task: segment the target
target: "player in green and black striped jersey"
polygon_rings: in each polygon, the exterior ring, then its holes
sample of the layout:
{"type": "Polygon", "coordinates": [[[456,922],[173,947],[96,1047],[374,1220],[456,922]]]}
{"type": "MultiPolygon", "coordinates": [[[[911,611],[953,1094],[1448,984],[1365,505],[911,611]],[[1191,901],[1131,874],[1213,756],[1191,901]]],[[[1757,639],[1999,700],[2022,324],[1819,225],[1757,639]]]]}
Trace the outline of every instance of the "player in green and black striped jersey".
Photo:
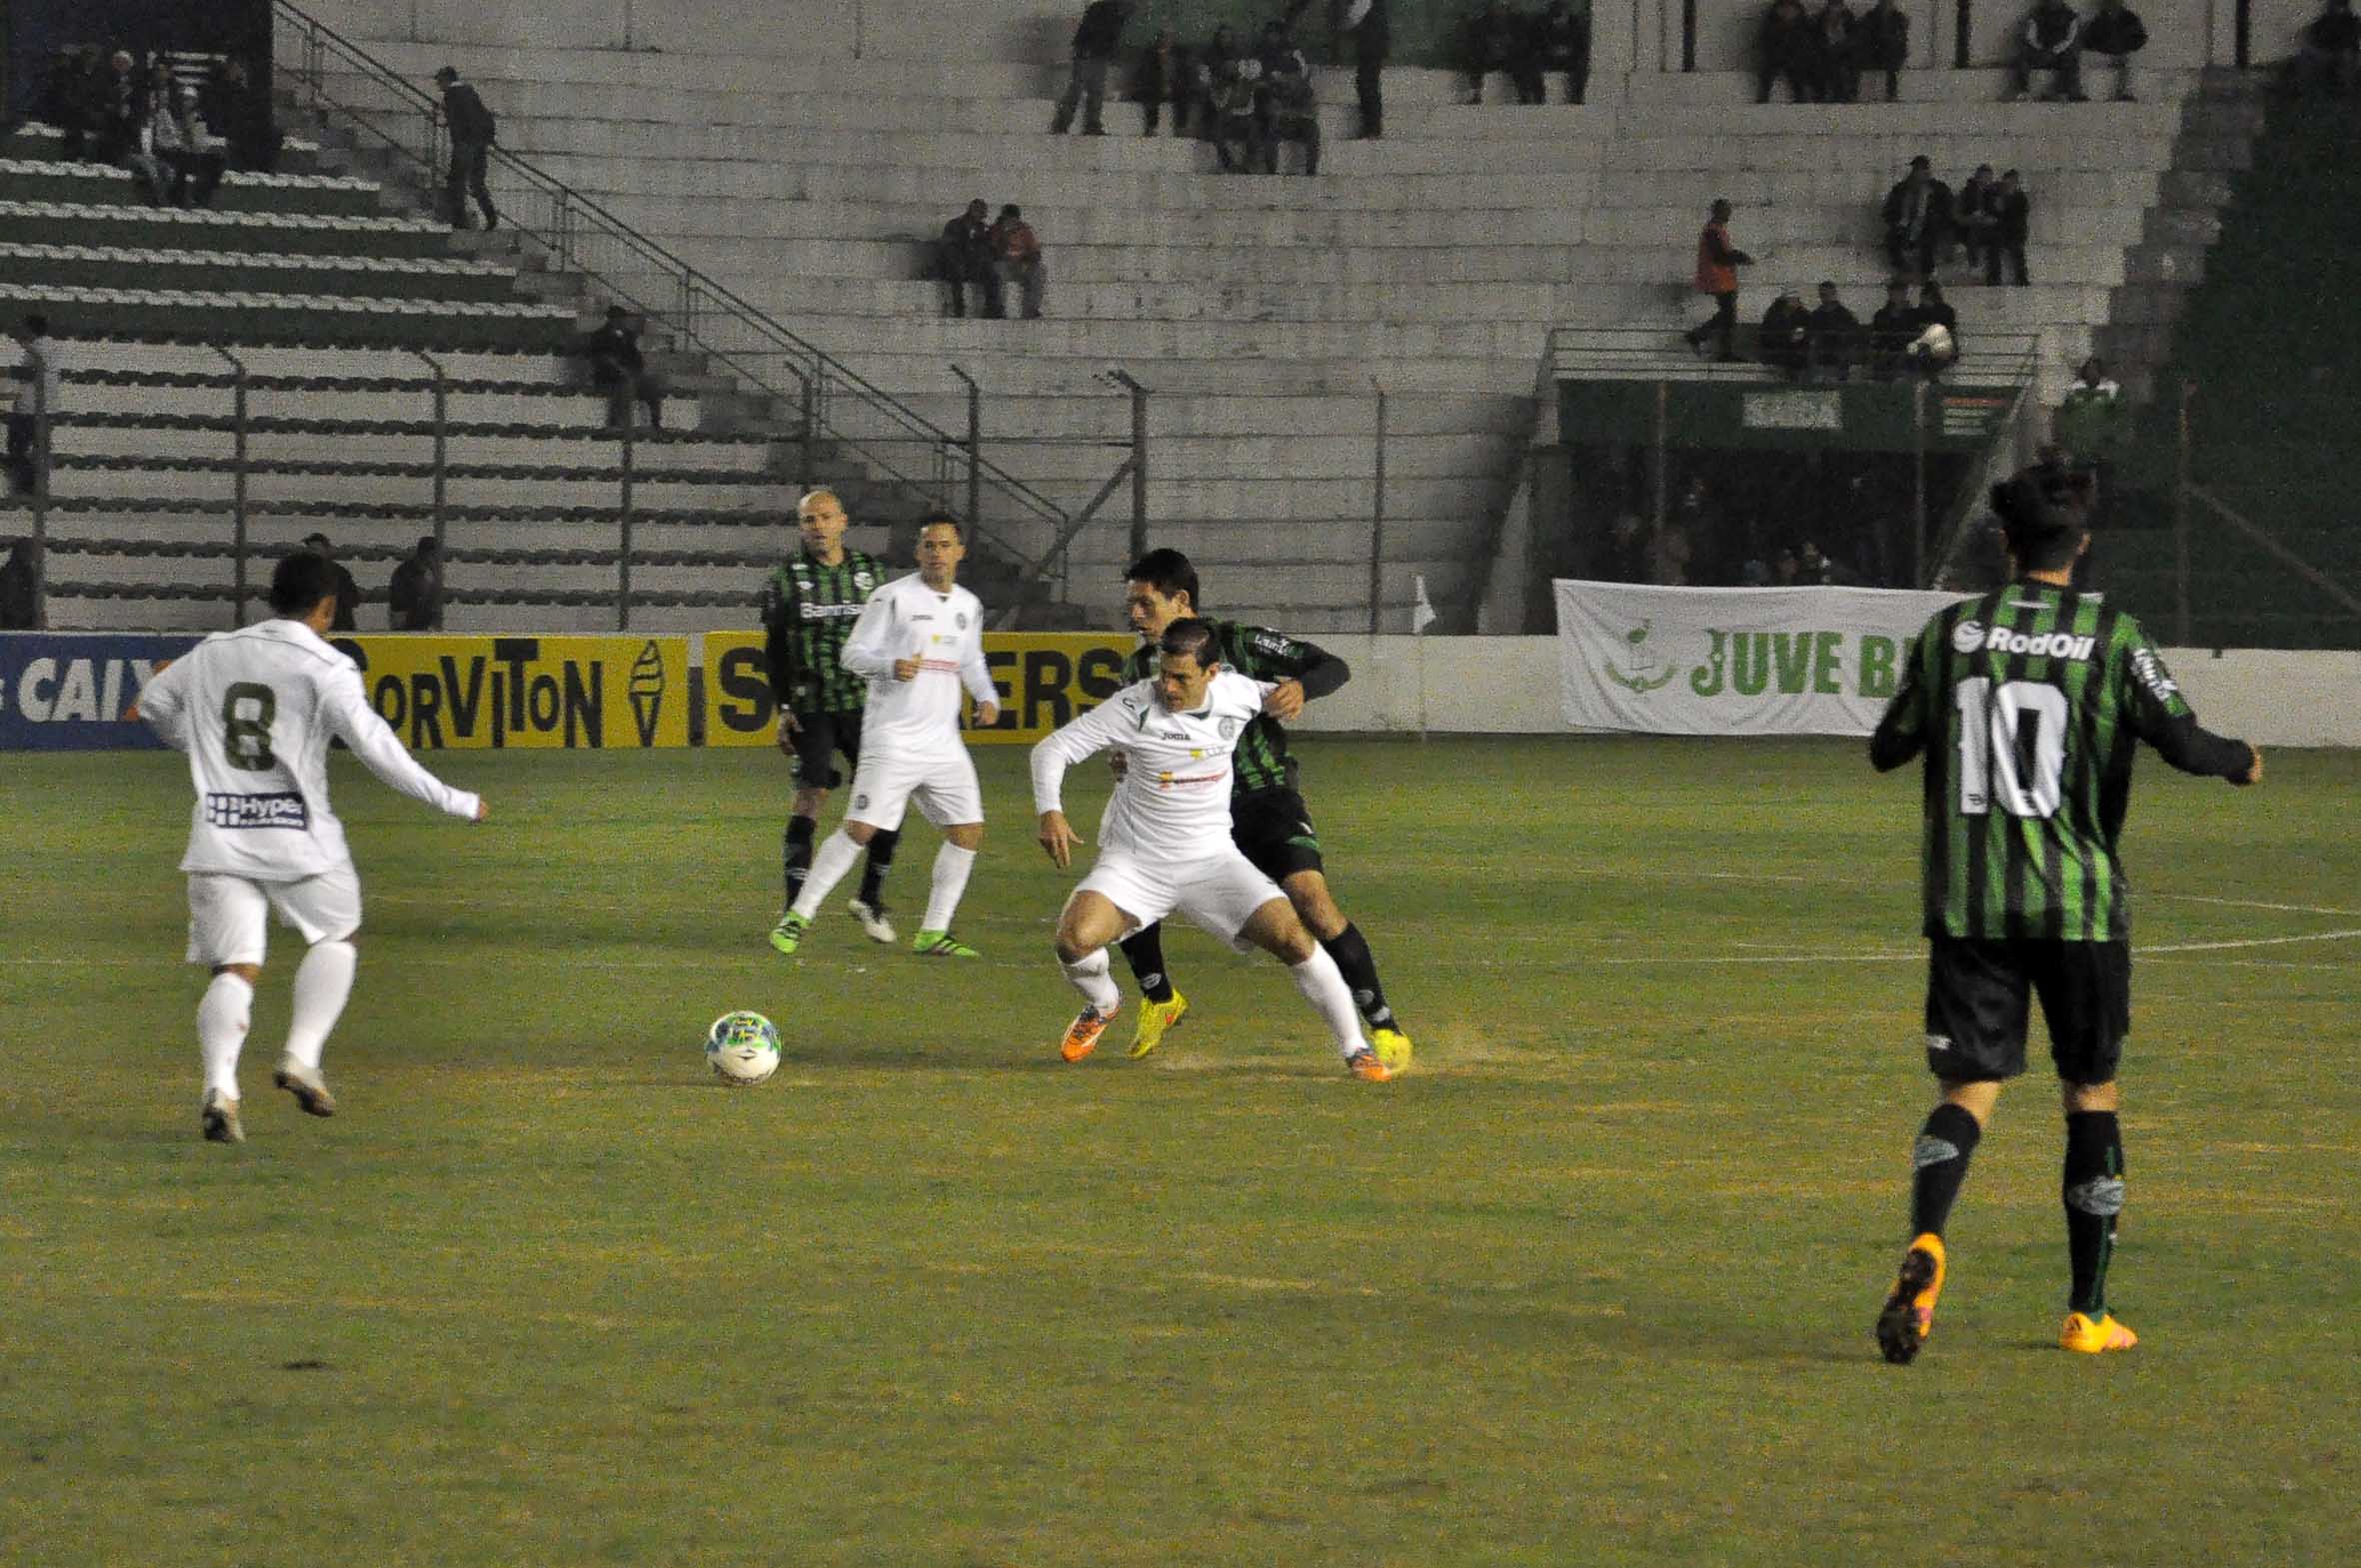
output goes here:
{"type": "Polygon", "coordinates": [[[1946,1267],[1941,1231],[2004,1079],[2024,1070],[2030,994],[2039,995],[2067,1112],[2063,1194],[2073,1281],[2061,1345],[2083,1353],[2129,1349],[2137,1338],[2106,1311],[2105,1276],[2124,1192],[2116,1075],[2130,1014],[2128,892],[2117,852],[2137,747],[2144,741],[2178,770],[2242,784],[2260,781],[2260,753],[2202,730],[2147,636],[2131,617],[2070,586],[2073,567],[2087,547],[2088,486],[2077,477],[2028,470],[1992,492],[2017,577],[2001,590],[1938,612],[1915,639],[1895,695],[1869,746],[1873,766],[1888,772],[1924,754],[1924,929],[1932,944],[1925,1021],[1928,1060],[1942,1094],[1915,1142],[1910,1246],[1876,1327],[1887,1360],[1910,1361],[1928,1331],[1946,1267]]]}
{"type": "MultiPolygon", "coordinates": [[[[1303,703],[1333,693],[1350,677],[1346,663],[1324,651],[1273,631],[1205,617],[1216,633],[1219,664],[1252,679],[1279,683],[1263,712],[1240,736],[1233,759],[1232,835],[1242,853],[1283,889],[1302,921],[1336,961],[1353,995],[1380,1061],[1391,1072],[1406,1068],[1412,1045],[1387,1002],[1366,940],[1337,907],[1326,882],[1320,846],[1306,806],[1296,787],[1296,763],[1288,752],[1282,723],[1299,715],[1303,703]]],[[[1128,682],[1152,678],[1155,644],[1172,621],[1198,616],[1199,577],[1184,555],[1170,549],[1148,553],[1127,571],[1127,613],[1131,627],[1144,640],[1125,668],[1128,682]]],[[[1121,943],[1144,994],[1141,1018],[1130,1052],[1135,1058],[1150,1053],[1188,1006],[1170,981],[1161,947],[1161,925],[1150,925],[1121,943]]]]}
{"type": "MultiPolygon", "coordinates": [[[[832,761],[841,752],[848,775],[857,767],[868,682],[841,665],[841,650],[871,596],[888,578],[877,558],[843,547],[848,518],[835,491],[818,488],[805,496],[797,509],[803,549],[772,573],[762,596],[767,670],[780,718],[778,745],[793,761],[796,791],[783,845],[784,910],[794,904],[813,860],[817,818],[830,790],[844,781],[832,761]]],[[[870,840],[860,892],[850,908],[873,939],[889,944],[897,938],[882,899],[882,881],[893,859],[899,832],[879,832],[870,840]]]]}

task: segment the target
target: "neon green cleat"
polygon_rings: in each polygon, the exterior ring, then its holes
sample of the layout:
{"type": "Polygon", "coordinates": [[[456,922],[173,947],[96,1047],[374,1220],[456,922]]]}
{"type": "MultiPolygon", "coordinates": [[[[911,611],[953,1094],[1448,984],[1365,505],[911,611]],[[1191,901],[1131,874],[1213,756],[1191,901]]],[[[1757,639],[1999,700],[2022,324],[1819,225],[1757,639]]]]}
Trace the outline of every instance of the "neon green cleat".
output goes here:
{"type": "Polygon", "coordinates": [[[1385,1026],[1371,1030],[1371,1044],[1380,1062],[1390,1074],[1398,1074],[1406,1070],[1412,1057],[1412,1042],[1398,1027],[1385,1026]]]}
{"type": "Polygon", "coordinates": [[[1167,1032],[1181,1021],[1189,1007],[1185,999],[1176,988],[1170,1001],[1159,1002],[1143,998],[1137,1027],[1129,1049],[1130,1056],[1135,1059],[1147,1056],[1157,1049],[1167,1032]]]}
{"type": "Polygon", "coordinates": [[[769,934],[769,940],[772,946],[784,955],[793,955],[798,951],[801,939],[808,929],[811,921],[790,909],[784,913],[769,934]]]}
{"type": "Polygon", "coordinates": [[[980,953],[945,930],[921,930],[914,939],[913,951],[925,956],[971,958],[981,957],[980,953]]]}

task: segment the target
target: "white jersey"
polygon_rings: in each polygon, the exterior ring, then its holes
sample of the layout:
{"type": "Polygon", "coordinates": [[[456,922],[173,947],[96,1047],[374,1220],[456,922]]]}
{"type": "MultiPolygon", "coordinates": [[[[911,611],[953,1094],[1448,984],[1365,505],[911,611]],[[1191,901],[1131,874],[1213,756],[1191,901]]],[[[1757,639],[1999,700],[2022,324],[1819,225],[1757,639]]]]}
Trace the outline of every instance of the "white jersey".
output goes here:
{"type": "Polygon", "coordinates": [[[1136,683],[1038,743],[1031,760],[1037,813],[1060,809],[1065,771],[1102,750],[1113,748],[1127,756],[1127,769],[1112,797],[1100,831],[1103,847],[1129,850],[1156,861],[1195,860],[1231,850],[1232,754],[1239,736],[1274,686],[1222,670],[1210,680],[1202,707],[1177,715],[1161,704],[1153,682],[1136,683]]]}
{"type": "Polygon", "coordinates": [[[960,695],[963,687],[981,705],[999,701],[982,654],[983,608],[975,594],[960,586],[939,594],[914,573],[881,585],[872,595],[840,653],[844,667],[868,679],[869,689],[862,721],[863,756],[881,745],[892,752],[959,748],[960,695]],[[917,676],[906,682],[895,679],[895,662],[913,657],[922,662],[917,676]]]}
{"type": "Polygon", "coordinates": [[[274,620],[209,638],[158,673],[138,695],[139,716],[168,744],[187,754],[196,796],[183,870],[271,881],[297,880],[351,864],[344,828],[330,806],[325,761],[331,739],[340,739],[385,784],[456,816],[474,818],[479,797],[442,784],[418,764],[368,703],[357,667],[300,621],[274,620]]]}

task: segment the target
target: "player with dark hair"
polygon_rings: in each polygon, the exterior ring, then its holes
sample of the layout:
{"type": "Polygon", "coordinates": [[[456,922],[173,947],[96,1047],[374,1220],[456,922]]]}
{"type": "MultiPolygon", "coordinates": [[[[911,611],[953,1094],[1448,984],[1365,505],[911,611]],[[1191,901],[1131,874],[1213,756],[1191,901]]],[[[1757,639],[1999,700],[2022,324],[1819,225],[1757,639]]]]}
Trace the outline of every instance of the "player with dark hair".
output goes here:
{"type": "Polygon", "coordinates": [[[1924,930],[1931,944],[1925,1023],[1928,1066],[1940,1082],[1940,1099],[1914,1141],[1910,1242],[1875,1329],[1885,1359],[1906,1364],[1925,1341],[1946,1271],[1943,1228],[2004,1080],[2024,1071],[2030,995],[2039,995],[2063,1096],[2066,1127],[2062,1192],[2071,1265],[2071,1293],[2059,1343],[2072,1352],[2129,1350],[2137,1337],[2108,1313],[2104,1286],[2124,1190],[2117,1071],[2130,1017],[2129,904],[2117,850],[2138,743],[2146,742],[2177,770],[2249,785],[2263,776],[2259,751],[2203,731],[2136,620],[2069,585],[2074,564],[2088,547],[2088,486],[2081,475],[2025,470],[1991,493],[2016,579],[1999,590],[1939,611],[1917,637],[1896,694],[1869,745],[1872,765],[1889,772],[1924,753],[1924,930]]]}
{"type": "MultiPolygon", "coordinates": [[[[1251,679],[1276,684],[1261,714],[1248,722],[1236,748],[1231,800],[1234,839],[1249,861],[1282,888],[1299,917],[1342,971],[1381,1061],[1389,1071],[1400,1071],[1409,1061],[1412,1045],[1385,997],[1368,944],[1354,924],[1339,910],[1326,883],[1321,848],[1297,784],[1297,764],[1288,752],[1282,723],[1298,717],[1304,704],[1342,688],[1350,674],[1345,662],[1313,646],[1265,629],[1205,617],[1223,667],[1251,679]]],[[[1127,680],[1151,679],[1157,640],[1177,620],[1200,617],[1198,574],[1183,554],[1168,549],[1149,552],[1127,570],[1127,616],[1143,644],[1126,666],[1127,680]]],[[[1161,927],[1153,922],[1123,940],[1122,947],[1145,996],[1130,1054],[1145,1057],[1185,1013],[1188,1004],[1170,981],[1161,945],[1161,927]]]]}
{"type": "Polygon", "coordinates": [[[1386,1082],[1394,1073],[1361,1038],[1352,998],[1334,959],[1313,938],[1280,888],[1239,849],[1230,814],[1230,770],[1274,683],[1248,679],[1223,667],[1216,629],[1205,621],[1181,617],[1161,630],[1156,676],[1134,683],[1039,743],[1030,758],[1041,842],[1057,866],[1068,866],[1079,840],[1061,809],[1066,770],[1101,750],[1114,750],[1128,761],[1101,827],[1099,856],[1061,911],[1055,946],[1062,968],[1087,1003],[1060,1041],[1061,1058],[1072,1063],[1088,1057],[1121,1003],[1105,948],[1125,932],[1177,910],[1238,948],[1259,947],[1285,963],[1300,992],[1326,1025],[1346,1070],[1357,1080],[1386,1082]]]}
{"type": "MultiPolygon", "coordinates": [[[[843,647],[870,596],[888,579],[878,558],[843,546],[849,518],[836,492],[822,487],[806,494],[797,508],[803,549],[773,572],[762,597],[766,666],[779,717],[778,748],[792,760],[795,794],[783,842],[784,893],[781,920],[772,933],[776,943],[813,862],[818,817],[830,791],[844,782],[832,759],[841,753],[848,771],[858,771],[867,682],[840,662],[843,647]]],[[[881,891],[901,832],[879,831],[869,840],[860,892],[849,906],[873,940],[890,945],[896,938],[881,891]]]]}
{"type": "Polygon", "coordinates": [[[190,916],[187,961],[209,965],[213,976],[196,1013],[205,1077],[199,1117],[208,1141],[243,1142],[236,1069],[265,955],[267,916],[273,911],[309,944],[295,974],[291,1018],[274,1079],[309,1115],[330,1116],[337,1107],[319,1068],[325,1042],[350,996],[356,965],[362,891],[341,823],[330,805],[325,757],[337,738],[385,784],[455,816],[481,821],[488,812],[479,796],[444,784],[417,763],[370,705],[356,664],[325,641],[338,606],[337,568],[327,558],[305,551],[278,562],[267,599],[276,618],[209,638],[157,674],[138,695],[137,713],[167,744],[186,754],[197,799],[181,869],[187,873],[190,916]]]}

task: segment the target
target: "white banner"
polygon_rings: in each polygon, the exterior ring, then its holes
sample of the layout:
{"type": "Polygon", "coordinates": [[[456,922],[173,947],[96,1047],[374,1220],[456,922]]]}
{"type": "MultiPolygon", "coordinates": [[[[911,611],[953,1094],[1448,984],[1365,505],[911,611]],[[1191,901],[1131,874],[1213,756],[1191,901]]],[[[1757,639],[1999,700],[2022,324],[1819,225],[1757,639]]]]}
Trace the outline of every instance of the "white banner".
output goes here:
{"type": "Polygon", "coordinates": [[[1848,588],[1714,589],[1666,588],[1562,580],[1555,583],[1563,713],[1575,728],[1687,735],[1868,735],[1893,692],[1909,643],[1932,614],[1962,597],[1954,594],[1848,588]]]}

